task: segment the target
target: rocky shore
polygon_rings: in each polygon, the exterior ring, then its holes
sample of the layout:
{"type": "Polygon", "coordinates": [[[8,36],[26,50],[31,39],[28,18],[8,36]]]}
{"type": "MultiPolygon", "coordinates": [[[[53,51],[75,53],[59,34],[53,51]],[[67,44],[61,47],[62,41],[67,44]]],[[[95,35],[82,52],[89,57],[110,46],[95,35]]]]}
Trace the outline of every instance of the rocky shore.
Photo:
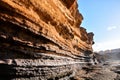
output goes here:
{"type": "Polygon", "coordinates": [[[105,65],[99,65],[101,64],[95,62],[92,46],[94,43],[93,38],[94,34],[92,32],[88,33],[87,32],[85,28],[81,27],[81,25],[83,18],[82,14],[78,11],[78,7],[77,0],[0,0],[0,80],[120,80],[120,76],[119,67],[117,66],[112,67],[105,65]]]}
{"type": "Polygon", "coordinates": [[[120,67],[119,69],[115,67],[104,66],[98,65],[94,65],[96,66],[88,66],[90,67],[86,66],[88,67],[83,67],[82,70],[79,71],[75,77],[74,75],[74,80],[120,80],[120,71],[119,73],[120,67]]]}

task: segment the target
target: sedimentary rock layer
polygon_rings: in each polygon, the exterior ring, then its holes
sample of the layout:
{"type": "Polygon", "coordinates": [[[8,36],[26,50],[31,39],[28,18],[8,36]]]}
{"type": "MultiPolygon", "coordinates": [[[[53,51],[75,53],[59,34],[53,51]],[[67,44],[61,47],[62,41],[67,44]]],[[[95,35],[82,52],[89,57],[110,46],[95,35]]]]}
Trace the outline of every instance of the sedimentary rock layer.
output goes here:
{"type": "MultiPolygon", "coordinates": [[[[80,27],[83,17],[79,12],[77,8],[78,7],[77,2],[77,0],[68,0],[70,1],[64,0],[0,0],[0,68],[0,75],[5,76],[9,76],[6,78],[15,79],[22,79],[20,80],[27,78],[32,80],[35,79],[46,79],[63,78],[63,77],[67,78],[66,76],[70,77],[75,71],[74,69],[77,69],[79,64],[79,69],[81,64],[83,65],[84,64],[90,62],[90,56],[89,56],[92,52],[93,37],[93,33],[88,33],[85,31],[87,30],[82,27],[80,27]]],[[[0,79],[5,78],[7,77],[3,77],[0,79]]]]}

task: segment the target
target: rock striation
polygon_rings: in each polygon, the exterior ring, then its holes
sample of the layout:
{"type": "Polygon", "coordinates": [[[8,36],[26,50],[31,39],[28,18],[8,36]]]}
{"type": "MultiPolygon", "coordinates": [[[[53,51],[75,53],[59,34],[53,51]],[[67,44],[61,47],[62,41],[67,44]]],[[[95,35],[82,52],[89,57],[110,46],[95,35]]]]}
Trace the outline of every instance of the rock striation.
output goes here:
{"type": "Polygon", "coordinates": [[[73,76],[74,76],[77,69],[81,69],[81,67],[90,62],[90,56],[92,53],[93,35],[95,34],[91,33],[87,33],[86,31],[87,30],[82,27],[80,27],[81,22],[82,24],[83,16],[79,13],[78,9],[77,0],[24,0],[0,0],[0,79],[4,79],[23,80],[39,80],[56,79],[54,80],[60,79],[64,79],[64,78],[68,80],[73,76]]]}

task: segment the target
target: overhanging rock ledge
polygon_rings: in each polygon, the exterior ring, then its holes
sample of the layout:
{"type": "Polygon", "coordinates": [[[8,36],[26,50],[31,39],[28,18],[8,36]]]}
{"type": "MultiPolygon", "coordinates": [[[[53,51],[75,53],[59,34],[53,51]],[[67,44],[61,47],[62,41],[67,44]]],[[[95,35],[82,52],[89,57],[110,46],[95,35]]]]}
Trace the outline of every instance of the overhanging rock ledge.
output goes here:
{"type": "Polygon", "coordinates": [[[77,0],[0,0],[0,79],[4,79],[25,80],[29,79],[33,80],[60,79],[68,79],[68,80],[73,76],[74,76],[78,68],[80,70],[81,68],[91,61],[90,58],[91,53],[92,55],[93,34],[94,33],[88,33],[85,31],[87,30],[82,27],[80,27],[81,22],[82,24],[83,16],[79,13],[78,9],[77,0]]]}

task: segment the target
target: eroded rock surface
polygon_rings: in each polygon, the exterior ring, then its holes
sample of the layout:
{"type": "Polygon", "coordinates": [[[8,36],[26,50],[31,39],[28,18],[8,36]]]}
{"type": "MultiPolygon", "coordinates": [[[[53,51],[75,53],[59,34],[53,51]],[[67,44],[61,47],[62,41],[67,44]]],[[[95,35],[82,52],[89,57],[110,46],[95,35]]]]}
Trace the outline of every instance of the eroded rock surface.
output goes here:
{"type": "Polygon", "coordinates": [[[44,79],[42,80],[51,79],[65,79],[69,80],[75,73],[77,69],[81,69],[81,67],[90,62],[90,54],[92,53],[93,35],[92,33],[88,34],[84,28],[80,27],[83,18],[81,14],[79,12],[77,8],[78,7],[77,2],[77,0],[25,0],[0,0],[0,75],[1,79],[18,79],[25,80],[29,79],[34,80],[39,80],[44,79]]]}

